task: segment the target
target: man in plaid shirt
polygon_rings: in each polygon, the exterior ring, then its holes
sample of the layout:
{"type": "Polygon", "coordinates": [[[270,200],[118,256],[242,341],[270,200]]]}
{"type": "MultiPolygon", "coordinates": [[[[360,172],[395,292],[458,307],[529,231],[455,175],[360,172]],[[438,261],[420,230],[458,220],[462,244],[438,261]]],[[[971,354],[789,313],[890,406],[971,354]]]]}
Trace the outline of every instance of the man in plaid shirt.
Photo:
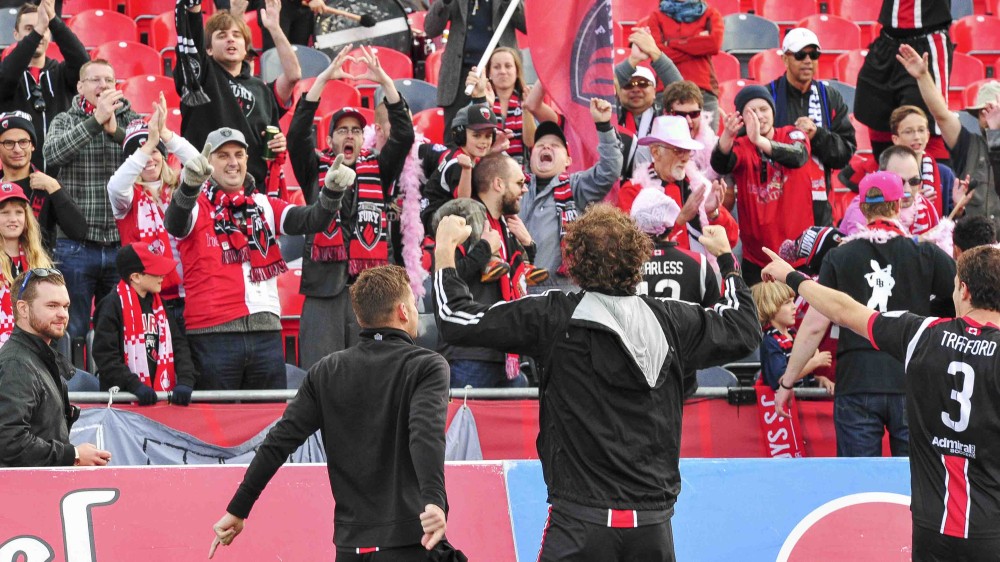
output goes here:
{"type": "Polygon", "coordinates": [[[85,240],[78,242],[68,239],[60,227],[55,249],[55,257],[65,277],[71,300],[69,332],[73,338],[85,338],[90,326],[90,314],[95,297],[99,302],[119,281],[115,266],[120,240],[106,188],[109,179],[124,160],[122,148],[127,124],[138,117],[120,91],[115,90],[115,71],[105,60],[87,62],[81,69],[77,95],[73,99],[68,110],[57,115],[51,123],[43,149],[46,162],[59,168],[58,180],[80,207],[88,225],[85,240]]]}

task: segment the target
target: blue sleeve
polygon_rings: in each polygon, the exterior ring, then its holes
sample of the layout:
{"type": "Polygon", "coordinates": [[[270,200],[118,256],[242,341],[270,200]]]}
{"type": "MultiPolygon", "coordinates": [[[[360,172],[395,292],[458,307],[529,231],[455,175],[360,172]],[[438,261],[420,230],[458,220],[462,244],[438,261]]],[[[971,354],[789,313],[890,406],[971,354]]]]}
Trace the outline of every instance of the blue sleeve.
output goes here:
{"type": "Polygon", "coordinates": [[[772,337],[765,335],[762,340],[760,351],[760,358],[762,370],[762,376],[765,383],[774,390],[777,390],[779,380],[785,371],[788,363],[788,358],[781,349],[779,343],[772,337]]]}
{"type": "Polygon", "coordinates": [[[954,202],[952,199],[952,187],[956,178],[955,174],[951,168],[944,164],[938,163],[942,195],[942,205],[943,215],[947,216],[953,208],[954,202]]]}

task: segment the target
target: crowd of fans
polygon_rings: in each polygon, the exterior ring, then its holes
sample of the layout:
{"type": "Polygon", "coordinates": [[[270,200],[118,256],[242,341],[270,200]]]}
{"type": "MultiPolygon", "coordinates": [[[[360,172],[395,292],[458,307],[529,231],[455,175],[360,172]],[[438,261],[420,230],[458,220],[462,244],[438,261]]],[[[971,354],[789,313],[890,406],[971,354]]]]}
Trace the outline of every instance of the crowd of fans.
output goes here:
{"type": "MultiPolygon", "coordinates": [[[[697,242],[707,225],[721,225],[740,259],[747,284],[759,283],[769,247],[833,287],[863,286],[876,292],[868,304],[884,311],[900,306],[900,288],[935,271],[935,282],[954,276],[953,254],[995,241],[1000,209],[994,163],[1000,156],[1000,84],[986,84],[969,112],[979,118],[979,133],[967,130],[949,109],[936,64],[919,37],[947,35],[947,1],[925,1],[923,24],[883,20],[876,63],[892,70],[876,91],[862,70],[857,106],[862,104],[876,152],[861,154],[843,95],[816,77],[824,38],[803,27],[785,33],[780,52],[787,72],[738,91],[732,108],[722,105],[712,57],[720,51],[726,31],[719,11],[704,2],[666,0],[629,30],[627,56],[614,67],[618,107],[598,98],[589,105],[598,141],[594,166],[572,172],[565,120],[540,83],[528,84],[514,30],[526,32],[523,6],[518,8],[483,69],[476,68],[509,0],[434,0],[426,13],[425,34],[435,38],[450,25],[436,94],[444,113],[446,145],[433,143],[413,123],[409,106],[373,49],[344,46],[300,96],[295,86],[304,78],[293,44],[310,41],[292,12],[309,17],[323,7],[265,0],[257,16],[280,61],[280,74],[268,83],[256,75],[245,1],[204,18],[199,0],[176,2],[177,46],[173,78],[181,103],[181,130],[171,130],[165,96],[148,107],[134,107],[117,87],[114,66],[90,56],[59,16],[54,0],[19,8],[12,50],[0,60],[0,231],[3,235],[0,344],[15,330],[16,278],[39,268],[59,268],[70,296],[69,349],[91,348],[102,390],[117,386],[151,405],[160,391],[171,391],[176,403],[188,404],[192,390],[286,388],[286,362],[278,278],[289,270],[291,240],[302,237],[299,366],[307,369],[328,354],[356,344],[359,328],[346,290],[363,270],[388,263],[404,264],[418,293],[423,294],[434,253],[433,230],[443,217],[458,214],[473,226],[473,236],[456,250],[456,268],[479,303],[511,301],[535,292],[572,289],[561,251],[566,228],[594,203],[607,200],[629,213],[654,242],[640,292],[712,306],[719,298],[718,264],[697,242]],[[365,79],[381,88],[373,116],[355,107],[338,108],[325,128],[316,129],[317,109],[330,82],[365,79]],[[875,251],[898,237],[922,257],[888,269],[846,258],[831,247],[865,239],[875,251]],[[60,46],[62,62],[46,56],[50,40],[60,46]],[[291,170],[302,198],[287,187],[291,170]],[[883,38],[897,39],[886,53],[883,38]]],[[[883,364],[843,341],[837,357],[817,349],[830,325],[793,306],[791,291],[773,286],[753,290],[765,334],[761,350],[764,383],[777,389],[786,371],[833,391],[840,373],[883,364]]],[[[441,344],[456,386],[524,386],[537,374],[530,358],[483,349],[441,344]]],[[[887,375],[882,387],[856,386],[857,393],[903,394],[902,383],[887,375]]],[[[925,285],[926,301],[948,299],[950,288],[925,285]]]]}

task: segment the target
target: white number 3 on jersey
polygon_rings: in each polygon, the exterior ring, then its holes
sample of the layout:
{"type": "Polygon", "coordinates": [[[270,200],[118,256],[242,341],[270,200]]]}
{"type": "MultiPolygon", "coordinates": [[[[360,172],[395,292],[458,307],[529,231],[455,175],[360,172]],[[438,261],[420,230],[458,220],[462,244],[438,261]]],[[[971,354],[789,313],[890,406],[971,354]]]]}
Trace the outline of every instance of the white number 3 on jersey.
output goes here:
{"type": "Polygon", "coordinates": [[[971,398],[974,388],[975,374],[973,368],[966,363],[954,361],[949,364],[948,373],[954,376],[961,372],[964,376],[964,380],[961,391],[952,390],[950,398],[956,401],[960,404],[960,413],[959,420],[955,421],[949,416],[948,412],[941,412],[942,422],[948,427],[956,432],[961,432],[968,428],[971,411],[971,398]]]}

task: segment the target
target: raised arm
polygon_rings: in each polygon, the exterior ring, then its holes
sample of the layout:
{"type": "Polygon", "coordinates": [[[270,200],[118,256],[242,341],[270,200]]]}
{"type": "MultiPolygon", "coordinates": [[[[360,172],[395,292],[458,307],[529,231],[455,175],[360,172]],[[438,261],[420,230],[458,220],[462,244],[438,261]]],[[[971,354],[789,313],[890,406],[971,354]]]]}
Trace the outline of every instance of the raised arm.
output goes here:
{"type": "Polygon", "coordinates": [[[271,35],[280,63],[282,71],[274,83],[274,89],[279,105],[286,108],[291,104],[294,87],[302,78],[301,67],[293,47],[280,26],[281,0],[265,0],[265,7],[261,11],[261,22],[271,35]]]}
{"type": "Polygon", "coordinates": [[[958,141],[958,137],[962,127],[959,118],[949,110],[947,103],[938,86],[934,81],[928,69],[928,53],[922,57],[910,46],[906,44],[901,44],[896,58],[916,81],[922,98],[941,130],[943,139],[949,148],[954,148],[958,141]]]}

